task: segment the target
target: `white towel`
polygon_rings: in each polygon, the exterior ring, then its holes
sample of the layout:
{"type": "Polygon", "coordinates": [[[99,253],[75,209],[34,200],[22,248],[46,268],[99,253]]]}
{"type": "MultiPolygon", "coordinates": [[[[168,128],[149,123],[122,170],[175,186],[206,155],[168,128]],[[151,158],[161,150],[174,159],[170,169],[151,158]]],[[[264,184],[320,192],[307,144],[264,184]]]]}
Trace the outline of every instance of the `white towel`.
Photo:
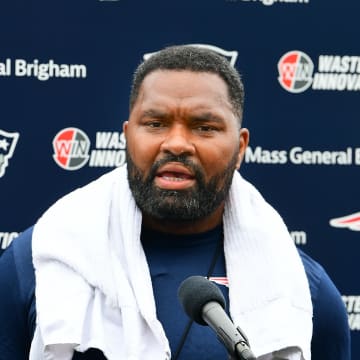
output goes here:
{"type": "MultiPolygon", "coordinates": [[[[128,185],[126,168],[121,166],[86,186],[73,192],[56,202],[40,219],[35,226],[33,236],[33,258],[36,280],[37,329],[32,346],[30,359],[63,360],[71,359],[74,350],[83,351],[91,347],[99,348],[109,360],[128,359],[170,359],[170,351],[167,338],[161,325],[157,318],[149,270],[140,240],[142,216],[135,203],[128,185]]],[[[253,351],[257,357],[281,349],[295,346],[301,349],[304,360],[310,360],[310,344],[312,332],[312,309],[309,289],[304,270],[294,245],[280,216],[268,205],[257,191],[236,172],[225,208],[224,219],[224,247],[229,283],[230,311],[234,322],[242,328],[248,336],[253,351]]]]}

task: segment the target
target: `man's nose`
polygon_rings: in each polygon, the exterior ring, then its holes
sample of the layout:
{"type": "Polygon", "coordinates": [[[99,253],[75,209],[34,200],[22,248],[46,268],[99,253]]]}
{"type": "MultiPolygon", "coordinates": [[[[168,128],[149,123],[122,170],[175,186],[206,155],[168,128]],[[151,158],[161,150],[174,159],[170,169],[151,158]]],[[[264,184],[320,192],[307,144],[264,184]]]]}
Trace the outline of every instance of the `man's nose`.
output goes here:
{"type": "Polygon", "coordinates": [[[192,141],[191,130],[180,124],[176,124],[171,127],[168,132],[164,140],[161,145],[160,149],[165,152],[169,152],[175,155],[179,155],[185,153],[191,155],[195,152],[195,148],[192,141]]]}

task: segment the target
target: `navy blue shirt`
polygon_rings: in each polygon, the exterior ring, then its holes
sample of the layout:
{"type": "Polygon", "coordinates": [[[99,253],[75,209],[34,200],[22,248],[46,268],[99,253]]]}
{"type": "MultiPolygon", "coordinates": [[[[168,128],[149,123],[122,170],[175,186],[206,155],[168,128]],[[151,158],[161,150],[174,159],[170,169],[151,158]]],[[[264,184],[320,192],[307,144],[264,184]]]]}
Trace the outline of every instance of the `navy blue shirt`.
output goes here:
{"type": "MultiPolygon", "coordinates": [[[[161,322],[169,340],[173,356],[178,349],[180,340],[188,321],[177,298],[177,289],[182,280],[192,275],[208,275],[210,268],[213,280],[225,278],[225,264],[223,252],[215,251],[222,240],[222,229],[219,227],[206,233],[187,236],[177,236],[149,231],[142,231],[142,241],[149,265],[152,279],[158,318],[161,322]],[[213,270],[211,265],[215,258],[213,270]]],[[[2,255],[0,261],[0,360],[24,360],[28,358],[31,341],[35,327],[36,312],[34,291],[36,286],[32,262],[31,245],[32,227],[21,234],[2,255]]],[[[299,249],[300,256],[303,262],[310,287],[314,313],[312,342],[311,346],[312,360],[350,360],[350,334],[345,306],[338,291],[322,267],[299,249]]],[[[228,359],[223,347],[216,339],[212,329],[193,323],[179,355],[178,360],[207,359],[228,359]]],[[[83,354],[76,353],[72,359],[100,360],[104,358],[100,351],[93,349],[83,354]]],[[[227,286],[219,285],[227,300],[227,286]]]]}
{"type": "MultiPolygon", "coordinates": [[[[190,276],[195,275],[218,277],[225,277],[225,261],[222,249],[222,242],[223,236],[221,226],[205,233],[195,234],[190,237],[186,235],[165,234],[147,230],[142,232],[142,241],[150,269],[158,317],[163,326],[169,340],[173,359],[178,350],[181,338],[189,321],[182,308],[177,296],[177,291],[181,282],[190,276]]],[[[220,344],[209,327],[193,323],[178,358],[182,360],[195,358],[200,359],[227,359],[226,349],[220,344]]],[[[226,300],[228,299],[227,286],[220,286],[226,300]]]]}

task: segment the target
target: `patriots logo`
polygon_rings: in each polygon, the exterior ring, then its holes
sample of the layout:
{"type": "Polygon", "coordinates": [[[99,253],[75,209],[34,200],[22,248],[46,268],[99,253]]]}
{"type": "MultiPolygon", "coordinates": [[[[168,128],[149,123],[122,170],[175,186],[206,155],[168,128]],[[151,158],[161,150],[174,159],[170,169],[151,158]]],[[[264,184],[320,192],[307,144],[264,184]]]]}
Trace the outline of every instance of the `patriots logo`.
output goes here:
{"type": "MultiPolygon", "coordinates": [[[[213,51],[225,57],[230,63],[232,67],[234,67],[238,56],[238,52],[234,50],[232,51],[228,51],[213,45],[203,44],[189,44],[186,46],[191,46],[208,49],[213,51]]],[[[151,53],[147,53],[143,55],[143,59],[145,60],[149,59],[152,55],[156,54],[158,52],[153,52],[151,53]]]]}
{"type": "Polygon", "coordinates": [[[341,228],[347,228],[350,230],[356,231],[360,231],[360,212],[358,212],[353,214],[342,217],[331,219],[329,222],[331,226],[341,228]]]}
{"type": "Polygon", "coordinates": [[[10,133],[0,129],[0,177],[1,177],[5,174],[5,170],[9,163],[9,158],[10,160],[13,155],[19,136],[19,133],[15,132],[14,133],[10,133]]]}

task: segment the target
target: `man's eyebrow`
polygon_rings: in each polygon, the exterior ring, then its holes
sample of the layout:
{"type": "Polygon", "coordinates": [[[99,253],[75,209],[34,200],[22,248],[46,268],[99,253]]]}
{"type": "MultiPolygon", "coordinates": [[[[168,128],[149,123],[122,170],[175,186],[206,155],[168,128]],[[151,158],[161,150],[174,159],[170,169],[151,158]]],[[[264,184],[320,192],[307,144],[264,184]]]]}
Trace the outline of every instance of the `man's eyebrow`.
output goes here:
{"type": "Polygon", "coordinates": [[[204,121],[204,122],[208,121],[220,123],[224,123],[224,119],[222,117],[215,114],[211,112],[204,112],[196,115],[194,115],[190,117],[191,121],[204,121]]]}
{"type": "Polygon", "coordinates": [[[142,112],[142,117],[146,117],[163,118],[168,118],[169,116],[166,112],[159,110],[151,109],[147,109],[142,112]]]}
{"type": "MultiPolygon", "coordinates": [[[[208,121],[219,123],[224,123],[224,119],[220,116],[210,111],[206,111],[202,112],[197,113],[199,114],[194,114],[189,117],[190,122],[210,122],[208,121]]],[[[142,112],[141,117],[143,118],[147,117],[151,118],[164,119],[169,119],[173,116],[165,111],[157,109],[146,109],[142,112]]]]}

